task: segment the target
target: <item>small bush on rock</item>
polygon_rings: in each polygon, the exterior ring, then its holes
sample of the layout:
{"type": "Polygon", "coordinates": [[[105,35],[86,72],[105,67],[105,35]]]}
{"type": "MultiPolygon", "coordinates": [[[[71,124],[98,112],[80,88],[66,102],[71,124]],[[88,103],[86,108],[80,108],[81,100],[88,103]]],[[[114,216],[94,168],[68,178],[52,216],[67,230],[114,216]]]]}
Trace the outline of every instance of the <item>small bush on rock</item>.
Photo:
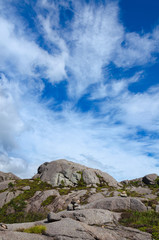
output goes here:
{"type": "Polygon", "coordinates": [[[56,195],[52,195],[48,197],[47,198],[47,199],[42,202],[41,206],[45,207],[46,206],[47,206],[52,203],[57,196],[56,195]]]}
{"type": "Polygon", "coordinates": [[[46,230],[46,226],[40,225],[36,225],[38,226],[34,226],[26,229],[20,229],[17,231],[22,232],[30,233],[39,234],[44,234],[46,230]]]}

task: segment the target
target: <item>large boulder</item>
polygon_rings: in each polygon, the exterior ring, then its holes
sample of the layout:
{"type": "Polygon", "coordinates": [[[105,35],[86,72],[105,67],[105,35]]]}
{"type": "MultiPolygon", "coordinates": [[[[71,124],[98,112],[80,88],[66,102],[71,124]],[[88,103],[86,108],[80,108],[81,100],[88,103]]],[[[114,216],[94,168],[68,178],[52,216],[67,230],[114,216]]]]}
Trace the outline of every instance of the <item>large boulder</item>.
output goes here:
{"type": "Polygon", "coordinates": [[[158,176],[157,174],[149,174],[143,177],[143,181],[145,184],[152,185],[156,183],[156,180],[158,176]]]}
{"type": "Polygon", "coordinates": [[[85,208],[87,209],[94,208],[101,209],[105,209],[113,211],[119,211],[128,210],[141,211],[139,212],[147,211],[147,207],[138,199],[137,198],[133,198],[127,197],[129,198],[113,197],[109,197],[107,198],[95,201],[86,205],[85,208]]]}
{"type": "Polygon", "coordinates": [[[110,186],[117,187],[119,184],[113,177],[106,173],[96,169],[89,168],[79,164],[62,159],[60,160],[53,161],[51,162],[47,162],[43,164],[38,168],[38,173],[32,178],[36,178],[40,177],[41,180],[49,183],[53,186],[61,186],[59,185],[66,186],[87,185],[100,184],[100,183],[104,184],[108,184],[110,186]]]}
{"type": "Polygon", "coordinates": [[[46,235],[51,237],[55,240],[70,240],[74,239],[79,240],[98,240],[128,240],[126,239],[133,240],[150,240],[152,239],[151,234],[142,232],[136,229],[128,228],[117,225],[107,225],[102,227],[97,225],[91,226],[83,222],[80,222],[69,218],[65,218],[60,221],[51,223],[50,222],[47,226],[46,235]]]}
{"type": "Polygon", "coordinates": [[[82,210],[70,211],[66,211],[60,212],[57,214],[56,215],[62,218],[71,218],[77,221],[83,222],[88,224],[89,225],[96,225],[101,226],[109,223],[113,223],[118,221],[120,219],[121,213],[112,212],[108,210],[100,209],[80,209],[82,210]]]}

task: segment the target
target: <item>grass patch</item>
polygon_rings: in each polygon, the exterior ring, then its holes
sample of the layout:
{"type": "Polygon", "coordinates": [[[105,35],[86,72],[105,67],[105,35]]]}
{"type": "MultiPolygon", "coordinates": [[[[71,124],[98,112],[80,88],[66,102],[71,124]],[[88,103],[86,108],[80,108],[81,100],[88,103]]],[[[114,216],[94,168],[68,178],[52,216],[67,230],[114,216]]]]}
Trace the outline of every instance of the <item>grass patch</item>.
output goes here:
{"type": "Polygon", "coordinates": [[[60,195],[66,195],[71,192],[71,191],[70,187],[69,189],[60,189],[58,190],[60,195]]]}
{"type": "Polygon", "coordinates": [[[121,224],[125,226],[130,227],[136,228],[142,231],[144,231],[152,234],[152,235],[155,240],[159,240],[159,213],[157,213],[153,211],[144,212],[140,212],[134,211],[136,212],[131,211],[127,211],[127,212],[122,213],[120,221],[121,224]]]}
{"type": "Polygon", "coordinates": [[[88,203],[88,199],[90,195],[89,193],[91,192],[87,191],[88,192],[84,195],[80,197],[80,204],[83,205],[87,204],[88,203]]]}
{"type": "Polygon", "coordinates": [[[22,229],[18,229],[19,232],[31,233],[36,234],[44,234],[46,230],[46,226],[40,225],[36,225],[38,226],[29,227],[31,228],[22,229]]]}
{"type": "Polygon", "coordinates": [[[78,173],[82,176],[81,177],[77,184],[79,188],[80,187],[86,187],[86,184],[83,178],[83,172],[81,171],[76,172],[78,173]]]}
{"type": "Polygon", "coordinates": [[[57,196],[56,195],[52,195],[48,197],[47,198],[47,199],[42,202],[41,205],[42,206],[44,207],[47,206],[52,203],[57,196]]]}

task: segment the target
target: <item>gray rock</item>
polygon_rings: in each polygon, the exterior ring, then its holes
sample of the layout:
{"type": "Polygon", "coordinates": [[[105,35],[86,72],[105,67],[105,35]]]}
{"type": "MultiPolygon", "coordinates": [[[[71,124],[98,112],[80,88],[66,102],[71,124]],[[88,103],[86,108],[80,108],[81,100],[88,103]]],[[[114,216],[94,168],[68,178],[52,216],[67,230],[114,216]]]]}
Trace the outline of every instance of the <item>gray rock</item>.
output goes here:
{"type": "Polygon", "coordinates": [[[44,221],[35,222],[31,223],[7,224],[8,230],[10,231],[0,231],[0,240],[47,240],[51,239],[58,240],[70,240],[74,239],[79,240],[126,240],[151,240],[152,238],[150,234],[142,232],[136,229],[129,228],[121,226],[117,224],[113,224],[114,220],[116,222],[120,216],[120,213],[113,213],[109,211],[105,210],[97,209],[86,209],[88,210],[83,210],[70,212],[64,211],[57,214],[59,216],[63,219],[60,221],[48,223],[44,220],[44,221]],[[37,225],[41,224],[46,226],[46,231],[45,235],[40,235],[24,233],[14,232],[20,228],[26,228],[37,225]]]}
{"type": "MultiPolygon", "coordinates": [[[[36,212],[40,210],[41,209],[41,205],[43,202],[44,201],[50,196],[58,196],[56,197],[60,196],[57,190],[53,189],[51,190],[41,191],[37,191],[34,196],[30,199],[29,199],[26,209],[27,212],[32,211],[32,212],[36,212]]],[[[49,210],[49,206],[47,206],[48,208],[49,210]]]]}
{"type": "Polygon", "coordinates": [[[50,238],[46,236],[37,234],[32,234],[21,232],[5,231],[0,231],[0,240],[50,240],[50,238]]]}
{"type": "Polygon", "coordinates": [[[155,184],[155,180],[157,179],[158,175],[156,174],[149,174],[145,176],[144,175],[143,179],[142,179],[145,184],[151,185],[155,184]]]}
{"type": "Polygon", "coordinates": [[[148,211],[151,211],[152,209],[149,205],[147,208],[148,211]]]}
{"type": "Polygon", "coordinates": [[[115,179],[108,174],[96,169],[89,168],[79,164],[75,163],[63,159],[59,160],[53,161],[49,163],[48,162],[43,164],[38,168],[38,172],[33,178],[41,177],[41,180],[45,181],[49,183],[53,186],[58,186],[62,185],[69,186],[67,185],[73,186],[78,184],[83,174],[83,179],[86,185],[93,185],[97,183],[99,184],[101,180],[105,182],[103,183],[108,183],[110,187],[111,186],[117,187],[119,184],[115,179]]]}
{"type": "Polygon", "coordinates": [[[11,192],[7,191],[0,193],[0,208],[5,204],[9,202],[13,199],[15,198],[23,192],[18,190],[15,192],[11,192]]]}
{"type": "Polygon", "coordinates": [[[159,213],[159,205],[156,205],[155,211],[159,213]]]}
{"type": "Polygon", "coordinates": [[[153,199],[157,198],[157,196],[153,194],[147,194],[149,195],[144,195],[145,198],[149,199],[153,199]]]}
{"type": "Polygon", "coordinates": [[[82,225],[78,222],[69,218],[65,218],[58,222],[48,224],[47,226],[46,235],[52,237],[54,237],[54,239],[64,240],[67,239],[76,239],[81,240],[83,239],[94,240],[94,237],[87,231],[86,230],[83,225],[82,225]]]}
{"type": "Polygon", "coordinates": [[[135,198],[130,198],[130,209],[134,211],[139,211],[140,212],[147,211],[147,208],[139,199],[135,198]]]}
{"type": "Polygon", "coordinates": [[[0,182],[0,190],[4,190],[8,188],[8,185],[10,182],[14,184],[15,180],[8,180],[6,181],[0,182]]]}
{"type": "Polygon", "coordinates": [[[67,209],[67,211],[73,211],[74,209],[73,208],[73,204],[68,204],[67,209]]]}
{"type": "Polygon", "coordinates": [[[113,197],[109,197],[107,198],[95,201],[86,205],[85,206],[86,209],[94,208],[101,209],[105,209],[113,211],[120,211],[132,209],[132,210],[141,211],[147,211],[147,209],[146,207],[139,199],[135,198],[129,198],[113,197]]]}
{"type": "Polygon", "coordinates": [[[96,201],[100,199],[104,199],[105,198],[102,193],[94,193],[96,194],[92,194],[87,200],[88,204],[89,203],[96,201]]]}
{"type": "Polygon", "coordinates": [[[30,190],[30,186],[26,186],[21,189],[25,191],[26,190],[30,190]]]}
{"type": "Polygon", "coordinates": [[[112,212],[108,210],[98,209],[83,209],[85,210],[74,211],[70,212],[64,211],[60,213],[58,213],[59,216],[63,218],[71,218],[77,221],[83,222],[89,225],[96,225],[100,226],[104,225],[108,223],[113,223],[119,220],[121,214],[119,213],[112,212]]]}
{"type": "Polygon", "coordinates": [[[143,195],[147,194],[151,194],[152,191],[150,191],[152,190],[147,187],[143,187],[139,186],[140,187],[133,187],[135,186],[127,188],[131,190],[129,191],[134,191],[139,194],[143,195]]]}
{"type": "Polygon", "coordinates": [[[0,171],[0,182],[1,182],[9,180],[16,180],[20,179],[20,178],[10,172],[9,173],[5,173],[0,171]]]}
{"type": "Polygon", "coordinates": [[[92,171],[92,169],[85,169],[83,172],[83,177],[84,183],[85,181],[87,185],[99,184],[100,182],[98,177],[97,176],[95,171],[92,171]]]}
{"type": "Polygon", "coordinates": [[[101,227],[95,226],[97,225],[91,226],[89,225],[84,222],[80,221],[82,220],[82,216],[76,216],[79,220],[77,221],[69,218],[65,218],[58,222],[51,223],[47,225],[46,235],[50,237],[53,237],[54,240],[73,240],[71,239],[81,240],[128,240],[126,239],[133,240],[151,240],[151,234],[145,233],[135,229],[123,227],[121,226],[108,224],[105,226],[101,227]]]}
{"type": "Polygon", "coordinates": [[[61,217],[55,213],[51,212],[50,212],[47,217],[49,223],[50,222],[54,222],[62,220],[61,219],[61,217]]]}

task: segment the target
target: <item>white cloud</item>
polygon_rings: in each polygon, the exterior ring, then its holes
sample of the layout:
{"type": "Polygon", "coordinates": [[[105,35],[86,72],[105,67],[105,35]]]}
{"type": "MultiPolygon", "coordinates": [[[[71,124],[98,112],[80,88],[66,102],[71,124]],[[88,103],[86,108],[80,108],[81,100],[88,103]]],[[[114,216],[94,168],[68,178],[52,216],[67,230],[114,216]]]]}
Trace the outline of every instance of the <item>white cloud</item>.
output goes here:
{"type": "Polygon", "coordinates": [[[31,39],[23,32],[18,33],[16,30],[16,25],[1,17],[0,18],[0,36],[1,34],[0,45],[1,52],[0,65],[1,71],[5,71],[13,77],[13,71],[19,75],[24,76],[39,77],[39,72],[35,70],[38,66],[40,69],[40,77],[45,77],[50,79],[53,81],[58,81],[62,80],[66,76],[65,67],[65,62],[62,55],[55,56],[49,54],[49,53],[41,48],[36,44],[35,39],[31,39]]]}
{"type": "MultiPolygon", "coordinates": [[[[119,7],[112,3],[97,8],[93,5],[72,2],[74,16],[69,23],[69,27],[61,28],[59,21],[59,6],[54,2],[50,4],[47,0],[39,1],[37,10],[39,25],[39,32],[43,35],[44,41],[49,50],[42,49],[36,42],[36,35],[27,36],[26,26],[21,29],[17,23],[12,23],[4,17],[0,16],[0,32],[1,36],[0,43],[1,56],[0,63],[0,71],[5,71],[12,81],[8,81],[2,73],[0,81],[0,149],[1,153],[0,166],[2,171],[11,171],[22,176],[30,177],[36,172],[36,168],[43,162],[59,158],[66,158],[92,167],[101,168],[119,179],[139,177],[159,169],[155,166],[157,162],[156,157],[158,153],[157,145],[149,135],[140,139],[137,135],[138,127],[142,128],[146,131],[158,131],[158,118],[159,98],[157,88],[151,89],[147,92],[138,94],[133,94],[128,91],[129,84],[140,80],[142,72],[135,74],[132,78],[110,79],[108,69],[104,77],[102,68],[113,61],[117,66],[130,68],[136,65],[142,65],[148,62],[154,61],[152,54],[157,47],[158,39],[158,30],[146,35],[140,35],[136,33],[124,33],[124,28],[118,18],[119,7]],[[45,86],[42,77],[46,77],[51,84],[67,77],[68,83],[68,89],[70,96],[78,99],[85,93],[90,93],[90,101],[99,100],[99,113],[93,112],[82,113],[76,109],[74,100],[61,105],[62,110],[58,112],[54,109],[54,101],[51,101],[52,107],[50,111],[47,103],[38,98],[45,86]],[[46,9],[48,14],[44,17],[40,10],[41,6],[46,9]],[[147,156],[147,152],[154,152],[154,157],[147,156]],[[88,87],[95,85],[92,92],[88,87]],[[39,72],[34,70],[38,67],[42,68],[39,72]],[[125,40],[125,46],[120,45],[125,40]],[[22,81],[28,77],[28,81],[22,81]]],[[[69,9],[69,5],[60,0],[62,5],[69,9]]]]}

